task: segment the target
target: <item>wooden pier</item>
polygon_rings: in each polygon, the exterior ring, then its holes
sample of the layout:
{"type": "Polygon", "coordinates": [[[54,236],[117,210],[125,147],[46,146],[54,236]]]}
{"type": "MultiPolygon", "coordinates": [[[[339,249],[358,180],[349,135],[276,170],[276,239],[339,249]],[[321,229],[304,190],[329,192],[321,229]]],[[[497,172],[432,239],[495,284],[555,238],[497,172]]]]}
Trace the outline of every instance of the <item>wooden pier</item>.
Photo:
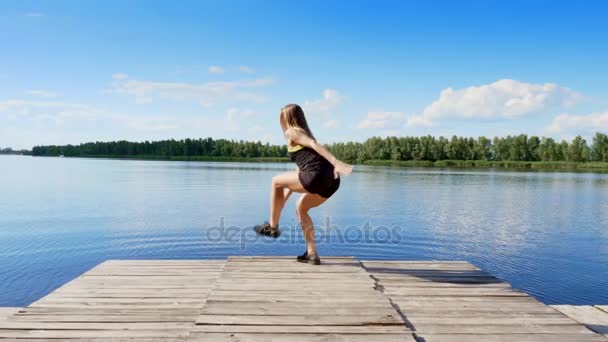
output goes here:
{"type": "Polygon", "coordinates": [[[606,337],[589,329],[585,325],[515,289],[508,284],[466,262],[424,261],[359,261],[351,257],[324,258],[321,267],[296,262],[293,257],[231,257],[226,260],[143,260],[123,261],[111,260],[103,263],[25,308],[9,308],[0,310],[0,340],[33,341],[380,341],[420,341],[433,342],[486,341],[490,342],[507,341],[551,342],[570,341],[608,341],[606,337]]]}

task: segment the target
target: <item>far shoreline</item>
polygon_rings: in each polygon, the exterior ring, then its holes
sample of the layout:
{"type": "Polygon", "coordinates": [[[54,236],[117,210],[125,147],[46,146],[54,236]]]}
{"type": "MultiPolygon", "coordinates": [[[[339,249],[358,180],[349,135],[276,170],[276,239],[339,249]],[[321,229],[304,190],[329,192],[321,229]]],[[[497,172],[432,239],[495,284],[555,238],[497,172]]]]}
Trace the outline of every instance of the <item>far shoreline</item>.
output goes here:
{"type": "MultiPolygon", "coordinates": [[[[453,169],[495,170],[536,171],[571,172],[599,173],[608,173],[608,162],[571,162],[557,161],[553,162],[541,161],[497,161],[475,160],[443,160],[435,161],[413,160],[367,160],[362,162],[352,161],[347,161],[356,165],[379,166],[388,166],[408,168],[453,169]]],[[[118,156],[102,155],[88,156],[66,156],[66,158],[116,159],[121,160],[177,161],[208,162],[228,162],[251,163],[288,163],[292,161],[287,157],[224,157],[202,156],[182,157],[184,156],[149,156],[145,155],[127,156],[118,156]]],[[[31,156],[34,157],[52,157],[59,158],[59,156],[31,156]]]]}

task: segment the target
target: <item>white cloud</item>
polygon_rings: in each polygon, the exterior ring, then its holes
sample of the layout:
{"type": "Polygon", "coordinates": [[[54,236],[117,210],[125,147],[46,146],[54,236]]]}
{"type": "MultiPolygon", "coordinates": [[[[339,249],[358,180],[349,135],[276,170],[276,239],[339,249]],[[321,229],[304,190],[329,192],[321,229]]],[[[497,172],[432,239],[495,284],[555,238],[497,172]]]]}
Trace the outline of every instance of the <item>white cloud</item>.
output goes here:
{"type": "Polygon", "coordinates": [[[242,120],[250,117],[256,113],[250,109],[245,109],[233,107],[227,110],[226,115],[226,123],[224,127],[230,131],[236,131],[240,130],[240,124],[242,120]]]}
{"type": "Polygon", "coordinates": [[[173,130],[179,128],[180,124],[173,118],[169,117],[139,117],[117,116],[116,119],[123,122],[130,127],[136,130],[143,131],[151,131],[155,132],[173,130]]]}
{"type": "Polygon", "coordinates": [[[28,90],[26,93],[29,95],[37,97],[46,98],[54,98],[58,96],[58,94],[54,92],[50,91],[42,90],[28,90]]]}
{"type": "Polygon", "coordinates": [[[239,120],[241,119],[250,117],[254,115],[255,113],[253,110],[249,109],[245,109],[233,107],[227,110],[227,118],[231,120],[239,120]]]}
{"type": "Polygon", "coordinates": [[[116,80],[120,80],[127,79],[128,77],[128,75],[123,73],[116,73],[112,75],[112,78],[116,80]]]}
{"type": "Polygon", "coordinates": [[[385,128],[390,125],[400,125],[400,123],[404,117],[404,113],[400,112],[373,111],[372,111],[368,113],[367,117],[359,122],[357,127],[361,129],[380,129],[385,128]]]}
{"type": "Polygon", "coordinates": [[[304,105],[303,105],[305,112],[311,112],[315,113],[322,112],[328,112],[332,110],[340,104],[344,99],[340,92],[336,90],[327,88],[323,91],[323,98],[311,101],[306,101],[304,105]]]}
{"type": "Polygon", "coordinates": [[[14,121],[25,118],[30,119],[36,123],[42,123],[48,121],[54,122],[58,126],[63,125],[66,120],[76,119],[81,120],[93,120],[103,114],[102,110],[83,104],[76,104],[60,102],[37,101],[19,100],[7,100],[0,103],[0,113],[5,113],[8,119],[14,121]]]}
{"type": "Polygon", "coordinates": [[[84,121],[95,122],[113,122],[117,125],[123,126],[127,126],[136,130],[147,131],[155,131],[171,129],[180,127],[173,117],[150,116],[140,117],[129,115],[113,113],[101,108],[84,104],[49,101],[7,100],[0,102],[0,114],[5,114],[8,121],[15,121],[26,122],[35,126],[49,128],[49,123],[59,127],[70,124],[81,123],[84,121]]]}
{"type": "Polygon", "coordinates": [[[25,16],[30,17],[40,17],[44,16],[44,14],[40,12],[30,12],[25,14],[27,15],[25,16]]]}
{"type": "Polygon", "coordinates": [[[592,113],[588,115],[573,115],[565,113],[561,114],[554,118],[551,124],[543,130],[544,132],[550,134],[557,134],[570,133],[571,135],[578,134],[585,134],[608,130],[608,112],[599,112],[595,113],[592,113]]]}
{"type": "Polygon", "coordinates": [[[249,67],[245,66],[239,66],[238,69],[241,72],[249,74],[254,74],[255,72],[255,70],[249,67]]]}
{"type": "Polygon", "coordinates": [[[579,93],[575,92],[568,88],[553,83],[537,84],[526,83],[509,79],[502,79],[490,84],[459,89],[447,88],[442,91],[438,99],[424,109],[421,115],[409,117],[407,122],[407,126],[422,125],[429,126],[444,118],[512,118],[528,114],[541,112],[550,108],[571,106],[583,100],[583,96],[579,93]]]}
{"type": "Polygon", "coordinates": [[[156,98],[159,99],[168,99],[178,101],[195,101],[199,103],[203,106],[210,106],[221,102],[232,101],[255,102],[259,103],[267,101],[267,97],[250,91],[254,89],[268,86],[273,84],[274,80],[270,78],[261,78],[250,80],[244,80],[211,82],[198,84],[190,83],[166,82],[145,81],[132,79],[121,75],[120,78],[113,77],[115,81],[112,85],[112,92],[131,95],[135,97],[136,102],[141,103],[149,102],[156,98]]]}
{"type": "Polygon", "coordinates": [[[79,111],[83,113],[87,113],[91,112],[92,107],[82,104],[76,104],[61,102],[35,101],[20,100],[8,100],[0,102],[0,112],[11,113],[22,116],[27,116],[35,114],[39,111],[44,111],[49,110],[60,112],[71,111],[79,111]]]}
{"type": "Polygon", "coordinates": [[[223,67],[215,65],[208,67],[208,72],[212,74],[223,74],[225,71],[223,67]]]}
{"type": "Polygon", "coordinates": [[[401,136],[402,131],[391,129],[387,130],[385,130],[383,135],[385,136],[389,136],[393,137],[397,136],[401,136]]]}
{"type": "Polygon", "coordinates": [[[334,119],[331,119],[323,123],[322,127],[326,129],[331,129],[338,128],[339,126],[339,121],[334,119]]]}
{"type": "Polygon", "coordinates": [[[405,125],[409,127],[410,126],[420,126],[429,127],[433,125],[433,122],[428,119],[427,117],[423,116],[412,115],[407,118],[406,123],[405,125]]]}

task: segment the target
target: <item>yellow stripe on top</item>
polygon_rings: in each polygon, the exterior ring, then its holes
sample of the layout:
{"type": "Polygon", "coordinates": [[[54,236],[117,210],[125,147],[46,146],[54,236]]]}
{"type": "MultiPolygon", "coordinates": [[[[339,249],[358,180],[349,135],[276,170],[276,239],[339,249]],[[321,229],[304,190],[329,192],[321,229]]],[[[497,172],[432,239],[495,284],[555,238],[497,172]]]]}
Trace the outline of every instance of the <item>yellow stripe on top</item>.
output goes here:
{"type": "Polygon", "coordinates": [[[293,146],[288,146],[288,152],[291,153],[301,150],[303,148],[305,148],[301,145],[297,145],[293,146]]]}

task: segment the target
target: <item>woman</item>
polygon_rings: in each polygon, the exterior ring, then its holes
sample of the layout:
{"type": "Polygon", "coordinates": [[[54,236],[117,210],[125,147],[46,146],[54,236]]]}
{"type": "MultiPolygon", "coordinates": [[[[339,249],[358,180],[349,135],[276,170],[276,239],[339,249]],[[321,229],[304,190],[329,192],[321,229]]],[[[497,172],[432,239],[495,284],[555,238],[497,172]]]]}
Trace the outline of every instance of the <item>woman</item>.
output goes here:
{"type": "Polygon", "coordinates": [[[276,238],[280,237],[279,222],[280,214],[287,200],[293,191],[302,193],[296,207],[296,212],[301,225],[307,246],[306,252],[302,255],[297,257],[298,261],[320,265],[320,259],[316,251],[313,222],[308,214],[309,210],[322,204],[336,192],[340,184],[340,175],[347,175],[351,173],[353,167],[339,160],[324,147],[316,141],[308,125],[302,108],[294,104],[289,104],[282,109],[280,115],[280,123],[287,141],[288,150],[291,160],[295,162],[297,166],[296,171],[286,172],[273,177],[270,198],[270,221],[253,228],[259,234],[276,238]]]}

